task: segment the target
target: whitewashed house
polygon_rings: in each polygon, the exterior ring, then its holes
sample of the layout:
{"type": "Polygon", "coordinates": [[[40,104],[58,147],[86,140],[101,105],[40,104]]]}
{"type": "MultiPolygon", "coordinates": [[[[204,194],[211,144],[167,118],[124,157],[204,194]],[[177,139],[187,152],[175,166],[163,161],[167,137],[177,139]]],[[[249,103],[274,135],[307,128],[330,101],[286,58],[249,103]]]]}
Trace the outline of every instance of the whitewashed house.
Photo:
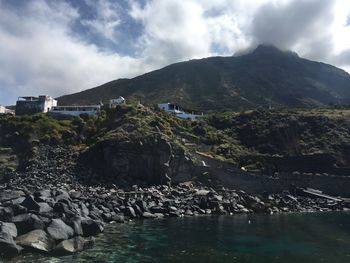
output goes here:
{"type": "Polygon", "coordinates": [[[193,111],[184,110],[183,108],[177,105],[170,103],[162,103],[157,106],[162,110],[173,113],[178,117],[184,119],[195,119],[203,115],[201,112],[201,114],[197,114],[193,111]]]}
{"type": "Polygon", "coordinates": [[[96,116],[100,113],[101,107],[100,105],[89,105],[85,106],[58,106],[52,107],[52,108],[49,113],[51,116],[56,117],[72,117],[79,116],[83,114],[85,114],[91,116],[96,116]]]}
{"type": "Polygon", "coordinates": [[[126,104],[126,99],[124,97],[120,96],[116,99],[111,99],[109,104],[109,108],[114,108],[118,105],[126,104]]]}
{"type": "Polygon", "coordinates": [[[50,96],[46,95],[42,95],[37,97],[33,96],[29,96],[19,97],[16,103],[16,115],[28,115],[38,113],[46,113],[50,111],[52,107],[57,106],[57,100],[56,100],[50,96]]]}

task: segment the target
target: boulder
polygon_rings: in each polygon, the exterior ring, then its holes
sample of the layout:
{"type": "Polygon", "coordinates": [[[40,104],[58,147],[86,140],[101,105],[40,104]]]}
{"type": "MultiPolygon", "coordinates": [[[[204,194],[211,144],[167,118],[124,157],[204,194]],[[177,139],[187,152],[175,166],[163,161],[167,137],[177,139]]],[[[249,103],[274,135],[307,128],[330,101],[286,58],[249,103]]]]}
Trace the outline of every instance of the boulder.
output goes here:
{"type": "Polygon", "coordinates": [[[14,216],[16,216],[20,214],[24,214],[28,212],[28,209],[19,204],[12,204],[11,207],[13,211],[14,216]]]}
{"type": "Polygon", "coordinates": [[[54,249],[54,253],[58,255],[66,255],[71,254],[82,251],[83,250],[87,248],[92,247],[94,243],[94,239],[93,237],[88,239],[83,238],[83,237],[78,236],[72,239],[64,240],[57,245],[54,249]]]}
{"type": "Polygon", "coordinates": [[[124,215],[122,214],[112,214],[112,220],[116,222],[117,223],[124,223],[126,221],[124,215]]]}
{"type": "Polygon", "coordinates": [[[3,202],[19,198],[19,197],[24,196],[24,192],[23,191],[7,190],[1,190],[0,195],[0,202],[3,202]]]}
{"type": "Polygon", "coordinates": [[[89,213],[89,210],[86,205],[82,202],[81,204],[80,202],[80,206],[81,216],[85,217],[89,215],[90,211],[89,213]]]}
{"type": "Polygon", "coordinates": [[[20,204],[25,207],[30,211],[31,210],[36,211],[38,212],[40,208],[39,204],[35,201],[33,197],[29,195],[27,195],[23,202],[20,204]]]}
{"type": "Polygon", "coordinates": [[[83,231],[81,223],[81,218],[79,217],[74,217],[76,218],[65,219],[64,222],[71,227],[74,231],[75,235],[79,236],[83,236],[83,231]]]}
{"type": "Polygon", "coordinates": [[[102,232],[103,232],[104,229],[102,223],[99,222],[91,219],[82,219],[81,223],[83,230],[83,234],[86,238],[86,236],[91,236],[96,235],[102,232]]]}
{"type": "Polygon", "coordinates": [[[81,197],[82,196],[82,192],[80,191],[75,191],[73,190],[69,192],[70,197],[74,199],[77,199],[81,197]]]}
{"type": "Polygon", "coordinates": [[[202,189],[203,190],[200,190],[196,191],[195,195],[200,196],[207,196],[210,192],[210,191],[202,189]]]}
{"type": "Polygon", "coordinates": [[[169,212],[169,209],[161,206],[154,206],[150,208],[150,211],[153,213],[163,213],[161,214],[169,212]]]}
{"type": "Polygon", "coordinates": [[[16,238],[18,234],[17,231],[16,225],[14,223],[10,223],[0,222],[0,232],[6,232],[10,234],[13,238],[16,238]]]}
{"type": "Polygon", "coordinates": [[[49,252],[54,246],[54,242],[48,235],[44,230],[38,229],[36,230],[31,231],[28,233],[17,237],[16,241],[17,245],[19,245],[25,248],[26,249],[32,249],[45,252],[49,252]]]}
{"type": "Polygon", "coordinates": [[[157,217],[153,214],[149,212],[144,212],[142,215],[143,218],[148,219],[156,218],[157,217]]]}
{"type": "Polygon", "coordinates": [[[12,221],[14,213],[12,208],[10,207],[0,207],[0,221],[3,221],[8,222],[12,221]]]}
{"type": "Polygon", "coordinates": [[[44,198],[48,198],[52,196],[51,194],[51,190],[40,190],[42,191],[38,191],[34,193],[34,195],[36,198],[39,197],[44,198]]]}
{"type": "Polygon", "coordinates": [[[39,207],[39,213],[42,214],[48,214],[52,212],[53,212],[53,208],[48,204],[45,202],[40,202],[38,203],[39,207]]]}
{"type": "Polygon", "coordinates": [[[18,255],[22,249],[20,246],[16,245],[15,241],[13,239],[12,235],[8,232],[4,231],[0,231],[0,257],[12,257],[18,255]]]}
{"type": "Polygon", "coordinates": [[[137,216],[135,210],[130,206],[128,206],[124,211],[125,215],[130,217],[131,218],[136,218],[137,216]]]}
{"type": "Polygon", "coordinates": [[[48,226],[47,231],[51,238],[55,240],[65,240],[70,238],[74,236],[74,231],[71,227],[66,224],[60,219],[53,219],[50,225],[48,226]]]}
{"type": "Polygon", "coordinates": [[[44,229],[45,227],[45,222],[35,214],[27,213],[29,214],[22,214],[14,217],[12,221],[16,226],[18,231],[18,234],[21,235],[26,233],[32,230],[39,229],[44,229]]]}

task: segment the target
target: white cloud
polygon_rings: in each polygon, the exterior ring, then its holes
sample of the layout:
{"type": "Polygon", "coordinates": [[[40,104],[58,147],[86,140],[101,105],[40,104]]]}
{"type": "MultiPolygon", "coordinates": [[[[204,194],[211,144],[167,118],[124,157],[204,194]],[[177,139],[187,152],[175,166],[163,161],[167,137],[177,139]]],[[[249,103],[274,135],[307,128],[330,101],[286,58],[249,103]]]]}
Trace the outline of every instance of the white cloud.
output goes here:
{"type": "Polygon", "coordinates": [[[82,18],[81,13],[67,1],[30,0],[20,9],[10,8],[0,1],[0,103],[13,103],[16,96],[20,95],[45,93],[56,96],[89,88],[117,78],[130,77],[179,61],[216,55],[230,55],[259,42],[269,42],[283,48],[296,50],[302,56],[334,64],[348,70],[350,69],[350,27],[347,21],[350,11],[350,2],[346,0],[329,0],[325,1],[307,0],[190,0],[183,1],[173,0],[147,0],[145,5],[138,4],[138,0],[129,0],[130,9],[122,9],[120,2],[112,0],[85,0],[96,14],[93,18],[82,18]],[[75,23],[79,22],[92,30],[103,38],[117,43],[121,41],[119,33],[128,34],[131,27],[125,28],[123,19],[126,15],[141,27],[134,32],[141,32],[135,44],[138,51],[128,55],[122,55],[113,50],[102,49],[91,39],[84,39],[83,35],[73,30],[75,23]]]}
{"type": "Polygon", "coordinates": [[[146,59],[146,62],[152,65],[164,65],[173,62],[184,60],[191,58],[198,58],[210,54],[210,39],[208,33],[208,29],[203,18],[204,9],[194,1],[160,0],[149,1],[144,8],[134,4],[131,14],[133,18],[141,21],[144,27],[144,33],[139,40],[139,44],[143,49],[143,55],[146,59]]]}
{"type": "Polygon", "coordinates": [[[24,17],[4,9],[0,9],[0,83],[1,87],[0,100],[2,104],[14,103],[15,96],[31,94],[48,94],[56,96],[89,88],[119,77],[131,77],[143,72],[140,62],[130,57],[125,57],[99,50],[95,45],[86,43],[73,36],[68,25],[78,18],[78,13],[71,7],[63,2],[52,5],[44,1],[35,1],[29,8],[24,17]]]}
{"type": "Polygon", "coordinates": [[[105,38],[114,42],[119,41],[117,31],[118,28],[121,23],[119,12],[120,8],[118,2],[111,2],[107,0],[84,0],[90,8],[94,9],[96,13],[96,17],[93,19],[85,19],[81,20],[81,23],[86,26],[89,27],[105,38]]]}

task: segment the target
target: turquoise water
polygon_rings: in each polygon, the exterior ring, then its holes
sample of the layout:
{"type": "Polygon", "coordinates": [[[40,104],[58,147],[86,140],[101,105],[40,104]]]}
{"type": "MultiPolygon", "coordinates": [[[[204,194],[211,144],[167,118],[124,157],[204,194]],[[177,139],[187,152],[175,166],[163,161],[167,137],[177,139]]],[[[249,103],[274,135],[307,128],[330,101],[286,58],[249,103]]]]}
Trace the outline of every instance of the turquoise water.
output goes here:
{"type": "Polygon", "coordinates": [[[285,263],[294,262],[300,263],[305,262],[309,263],[316,262],[343,263],[350,262],[350,213],[336,213],[268,215],[241,215],[217,217],[198,217],[175,219],[137,221],[125,224],[107,226],[105,233],[97,237],[94,248],[72,256],[57,258],[47,258],[40,256],[28,256],[17,259],[13,262],[197,262],[249,262],[260,263],[281,262],[285,263]]]}

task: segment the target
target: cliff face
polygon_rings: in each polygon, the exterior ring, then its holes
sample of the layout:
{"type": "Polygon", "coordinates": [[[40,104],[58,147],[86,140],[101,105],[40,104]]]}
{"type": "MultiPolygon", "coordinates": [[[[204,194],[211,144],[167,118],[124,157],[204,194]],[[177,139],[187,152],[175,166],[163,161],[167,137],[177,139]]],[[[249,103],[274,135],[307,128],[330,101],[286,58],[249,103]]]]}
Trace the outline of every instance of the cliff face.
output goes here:
{"type": "Polygon", "coordinates": [[[92,166],[95,171],[106,178],[111,179],[115,182],[123,184],[136,183],[139,185],[156,184],[165,184],[173,181],[182,181],[189,180],[191,176],[192,163],[190,159],[186,157],[184,151],[176,145],[172,144],[165,138],[161,136],[149,136],[136,141],[129,141],[107,140],[97,143],[86,151],[82,156],[83,162],[92,166]]]}

